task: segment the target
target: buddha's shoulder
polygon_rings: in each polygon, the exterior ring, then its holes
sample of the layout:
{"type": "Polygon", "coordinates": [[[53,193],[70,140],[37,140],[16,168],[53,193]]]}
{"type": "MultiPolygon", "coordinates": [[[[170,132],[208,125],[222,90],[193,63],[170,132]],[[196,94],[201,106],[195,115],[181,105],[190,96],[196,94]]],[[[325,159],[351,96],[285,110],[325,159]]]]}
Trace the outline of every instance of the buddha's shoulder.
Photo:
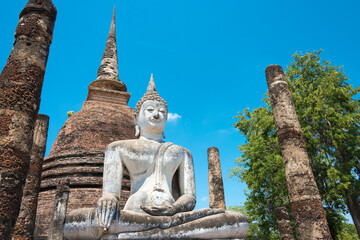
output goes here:
{"type": "Polygon", "coordinates": [[[169,151],[176,153],[182,154],[191,155],[191,152],[187,149],[184,147],[171,143],[170,148],[169,146],[169,151]]]}
{"type": "Polygon", "coordinates": [[[141,144],[139,143],[139,139],[128,139],[126,140],[121,140],[115,141],[111,143],[107,146],[107,149],[122,148],[126,148],[132,146],[141,144]]]}
{"type": "MultiPolygon", "coordinates": [[[[130,151],[132,152],[141,151],[141,152],[146,149],[152,149],[155,151],[156,148],[160,148],[162,144],[166,144],[164,143],[159,143],[152,141],[137,139],[130,139],[126,140],[121,140],[113,142],[107,146],[108,151],[109,149],[113,150],[118,149],[121,151],[130,151]]],[[[173,153],[191,155],[190,151],[184,147],[177,145],[173,143],[167,142],[167,151],[169,151],[173,153]]]]}

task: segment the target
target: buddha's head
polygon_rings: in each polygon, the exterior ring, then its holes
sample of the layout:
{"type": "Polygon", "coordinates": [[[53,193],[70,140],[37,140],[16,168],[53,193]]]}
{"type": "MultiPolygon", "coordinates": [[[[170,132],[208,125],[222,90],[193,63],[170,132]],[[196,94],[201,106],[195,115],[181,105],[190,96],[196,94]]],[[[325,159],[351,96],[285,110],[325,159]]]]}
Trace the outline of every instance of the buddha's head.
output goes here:
{"type": "Polygon", "coordinates": [[[153,75],[151,75],[150,81],[148,86],[147,91],[141,99],[137,103],[135,109],[135,118],[136,136],[140,136],[143,133],[152,134],[156,135],[161,134],[165,139],[164,130],[167,118],[168,108],[165,100],[157,93],[156,88],[154,82],[153,75]]]}

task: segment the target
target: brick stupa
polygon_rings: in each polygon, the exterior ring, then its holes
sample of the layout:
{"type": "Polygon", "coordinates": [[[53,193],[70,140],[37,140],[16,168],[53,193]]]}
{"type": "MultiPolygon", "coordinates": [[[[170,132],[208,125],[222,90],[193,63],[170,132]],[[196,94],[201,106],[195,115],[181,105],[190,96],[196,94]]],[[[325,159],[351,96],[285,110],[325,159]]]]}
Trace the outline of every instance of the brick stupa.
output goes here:
{"type": "MultiPolygon", "coordinates": [[[[106,45],[96,80],[90,83],[87,99],[80,111],[69,117],[59,132],[48,157],[44,160],[41,185],[38,204],[35,234],[35,239],[47,239],[48,229],[52,216],[57,183],[62,179],[70,178],[70,193],[67,212],[75,209],[87,207],[95,207],[97,200],[101,197],[102,187],[104,149],[110,142],[135,138],[135,131],[133,113],[133,109],[127,106],[130,96],[124,83],[118,77],[118,67],[114,8],[114,12],[106,45]]],[[[123,207],[128,197],[130,188],[129,176],[124,174],[121,198],[121,207],[123,207]]]]}

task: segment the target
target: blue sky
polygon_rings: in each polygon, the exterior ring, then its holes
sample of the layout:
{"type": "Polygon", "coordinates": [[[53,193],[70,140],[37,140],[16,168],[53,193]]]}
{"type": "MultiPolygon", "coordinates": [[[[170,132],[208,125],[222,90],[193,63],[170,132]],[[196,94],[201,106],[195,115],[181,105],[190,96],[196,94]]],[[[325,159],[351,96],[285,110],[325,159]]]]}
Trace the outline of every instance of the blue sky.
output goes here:
{"type": "MultiPolygon", "coordinates": [[[[169,112],[181,116],[173,121],[168,122],[165,132],[167,140],[186,147],[192,152],[195,161],[198,203],[197,208],[208,207],[207,160],[207,148],[213,146],[219,147],[224,181],[226,206],[239,205],[245,200],[244,190],[247,186],[233,179],[226,178],[229,168],[234,167],[234,161],[240,154],[236,146],[243,144],[244,140],[233,127],[234,117],[237,113],[247,107],[253,109],[263,105],[261,100],[267,89],[264,71],[269,64],[280,64],[285,70],[292,60],[291,55],[298,51],[303,52],[324,49],[322,57],[338,66],[343,65],[352,85],[360,86],[360,16],[358,12],[360,8],[360,1],[355,0],[331,1],[255,1],[226,0],[186,1],[165,0],[149,1],[121,1],[117,0],[87,1],[53,0],[58,12],[43,88],[40,112],[50,116],[47,156],[59,130],[67,118],[67,111],[79,111],[86,98],[88,84],[95,79],[107,38],[114,4],[116,4],[116,14],[119,67],[119,77],[126,84],[131,96],[129,106],[133,107],[145,92],[151,73],[154,73],[155,82],[159,93],[168,102],[169,112]]],[[[0,10],[0,68],[4,66],[11,50],[15,28],[18,22],[18,16],[27,1],[23,0],[4,1],[0,10]]]]}

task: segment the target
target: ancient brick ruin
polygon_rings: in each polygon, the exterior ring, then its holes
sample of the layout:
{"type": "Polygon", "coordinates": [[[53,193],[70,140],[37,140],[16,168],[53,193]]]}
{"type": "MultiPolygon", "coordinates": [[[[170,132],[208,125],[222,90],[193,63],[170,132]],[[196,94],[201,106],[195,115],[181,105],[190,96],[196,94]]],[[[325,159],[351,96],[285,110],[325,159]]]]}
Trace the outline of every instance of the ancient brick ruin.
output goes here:
{"type": "Polygon", "coordinates": [[[23,190],[30,163],[30,156],[33,143],[33,133],[40,103],[40,99],[44,76],[51,43],[56,16],[56,9],[50,0],[29,0],[22,11],[19,16],[19,23],[16,28],[14,45],[6,64],[1,73],[0,78],[0,189],[0,239],[10,239],[20,208],[23,190]]]}
{"type": "Polygon", "coordinates": [[[207,149],[208,161],[208,171],[209,193],[209,207],[212,208],[220,208],[226,210],[223,182],[221,170],[221,165],[219,153],[219,149],[215,147],[211,147],[207,149]]]}
{"type": "MultiPolygon", "coordinates": [[[[57,185],[60,180],[70,178],[70,192],[67,212],[77,208],[92,207],[96,206],[97,200],[101,197],[102,183],[104,150],[108,144],[114,141],[135,138],[135,132],[133,116],[133,109],[127,106],[128,101],[130,97],[130,93],[126,92],[126,86],[118,79],[117,56],[117,52],[115,30],[115,15],[114,15],[98,75],[97,79],[89,85],[88,97],[80,111],[71,116],[60,130],[48,157],[44,160],[43,167],[41,187],[38,204],[35,234],[35,239],[47,239],[48,230],[51,220],[53,212],[54,200],[57,185]]],[[[122,195],[121,204],[124,205],[130,190],[129,181],[129,177],[125,175],[124,184],[122,188],[122,195]]]]}
{"type": "Polygon", "coordinates": [[[30,165],[29,170],[24,188],[23,193],[19,215],[17,219],[16,224],[14,228],[12,238],[15,240],[31,240],[34,232],[37,206],[39,190],[40,190],[41,174],[42,165],[46,149],[47,133],[48,135],[49,117],[43,114],[38,114],[34,129],[33,144],[30,157],[30,165]]]}
{"type": "MultiPolygon", "coordinates": [[[[9,80],[27,78],[35,82],[30,84],[24,83],[27,87],[36,87],[34,101],[27,102],[22,100],[12,103],[9,94],[17,90],[16,86],[9,86],[10,93],[3,91],[0,100],[4,100],[9,107],[19,106],[21,110],[26,110],[30,103],[35,102],[36,108],[34,112],[29,113],[34,119],[27,119],[33,126],[26,127],[28,138],[28,150],[32,149],[31,156],[30,169],[26,180],[20,213],[18,217],[14,231],[5,224],[0,233],[0,239],[9,239],[12,232],[12,239],[62,239],[62,225],[58,220],[64,219],[64,215],[75,209],[95,206],[102,193],[104,150],[108,144],[115,141],[135,138],[135,131],[133,109],[127,106],[130,96],[124,83],[119,79],[115,24],[115,8],[105,49],[96,80],[89,84],[87,98],[81,110],[70,117],[60,130],[48,157],[44,160],[49,117],[39,114],[35,125],[35,119],[39,107],[41,88],[56,15],[56,10],[50,0],[30,0],[20,15],[20,23],[25,23],[16,29],[14,48],[2,73],[2,89],[6,89],[9,80]],[[17,51],[24,48],[29,50],[29,54],[40,52],[46,54],[38,57],[41,64],[40,69],[27,69],[27,58],[17,60],[17,51]],[[45,29],[39,29],[32,21],[41,18],[47,24],[45,29]],[[45,42],[46,51],[38,51],[39,44],[45,42]],[[20,73],[15,72],[15,68],[28,70],[20,73]],[[39,42],[32,39],[38,35],[42,36],[39,42]],[[54,211],[54,203],[56,208],[62,207],[63,211],[54,211]],[[61,216],[52,215],[59,212],[61,216]]],[[[129,195],[130,187],[129,176],[125,168],[120,204],[122,209],[129,195]]],[[[0,220],[14,225],[18,210],[9,208],[10,216],[14,218],[9,222],[7,217],[1,217],[5,212],[0,212],[0,220]]],[[[222,195],[213,201],[215,205],[225,208],[224,196],[222,191],[222,195]]],[[[220,169],[220,162],[217,150],[217,155],[210,161],[220,169]]],[[[22,164],[23,169],[17,173],[26,177],[28,164],[22,164]]],[[[19,191],[14,195],[21,196],[21,188],[14,186],[19,191]]],[[[15,204],[2,204],[5,208],[15,204]]],[[[216,191],[213,187],[210,192],[214,195],[216,191]]],[[[15,163],[25,161],[19,158],[15,163]]],[[[4,126],[9,122],[2,120],[4,126]]],[[[218,187],[224,188],[220,182],[218,187]]],[[[25,181],[19,181],[20,185],[25,181]]],[[[16,201],[20,202],[20,197],[16,201]]]]}
{"type": "Polygon", "coordinates": [[[318,239],[332,239],[328,225],[320,194],[311,168],[302,130],[296,113],[295,108],[285,75],[281,66],[277,65],[269,65],[265,71],[269,94],[273,111],[277,135],[282,153],[284,164],[286,179],[289,191],[289,198],[291,206],[298,238],[301,240],[314,239],[314,235],[318,239]]]}
{"type": "MultiPolygon", "coordinates": [[[[84,208],[94,208],[102,193],[103,179],[104,153],[106,147],[110,142],[136,138],[133,113],[133,109],[127,106],[130,96],[124,83],[119,79],[115,24],[115,8],[105,49],[96,80],[90,83],[87,98],[81,110],[70,117],[60,130],[48,157],[43,160],[46,144],[48,117],[44,115],[37,115],[39,107],[42,84],[57,11],[50,0],[30,0],[20,15],[20,22],[16,30],[14,48],[0,76],[0,106],[0,147],[3,155],[0,159],[0,194],[2,198],[0,202],[0,239],[18,239],[62,239],[63,224],[66,214],[75,209],[84,208]],[[23,192],[21,211],[19,215],[20,200],[23,192]],[[56,200],[55,208],[64,210],[54,212],[54,200],[56,200]],[[22,190],[28,172],[24,191],[22,190]],[[14,232],[13,227],[18,216],[14,232]]],[[[295,180],[288,182],[289,189],[299,188],[298,192],[304,192],[310,188],[314,191],[315,200],[302,196],[290,195],[295,222],[300,239],[309,239],[310,228],[315,225],[317,232],[327,239],[331,239],[320,197],[311,174],[305,175],[306,184],[293,185],[298,182],[296,169],[289,169],[285,163],[285,168],[295,180]],[[302,214],[311,208],[314,213],[302,214]]],[[[296,161],[307,167],[310,173],[301,131],[296,121],[290,122],[298,118],[293,112],[284,120],[277,109],[279,103],[288,102],[289,92],[286,86],[282,70],[279,66],[269,66],[266,72],[271,97],[277,124],[280,145],[284,150],[293,148],[305,156],[296,161]]],[[[210,208],[219,208],[226,209],[222,179],[219,152],[216,147],[208,148],[209,178],[209,192],[210,208]]],[[[279,228],[283,238],[292,239],[292,234],[286,209],[277,210],[279,228]]],[[[126,168],[122,185],[120,207],[124,206],[128,198],[130,190],[130,180],[126,168]]],[[[285,151],[283,159],[293,159],[291,153],[285,151]]]]}

